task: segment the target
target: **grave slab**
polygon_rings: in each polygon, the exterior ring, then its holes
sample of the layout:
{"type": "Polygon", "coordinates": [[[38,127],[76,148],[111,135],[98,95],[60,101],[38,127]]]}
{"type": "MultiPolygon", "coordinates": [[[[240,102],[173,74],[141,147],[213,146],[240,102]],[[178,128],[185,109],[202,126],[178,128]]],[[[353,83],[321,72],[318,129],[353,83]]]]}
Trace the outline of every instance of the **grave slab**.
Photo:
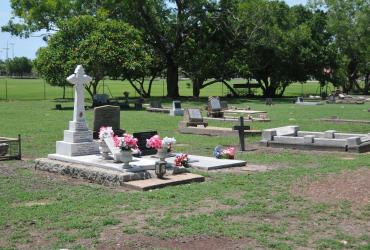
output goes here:
{"type": "Polygon", "coordinates": [[[115,170],[121,172],[137,172],[150,169],[154,169],[155,160],[140,158],[133,157],[133,161],[129,165],[133,167],[129,169],[122,169],[123,163],[114,163],[113,158],[111,160],[107,160],[103,159],[100,155],[91,155],[75,156],[73,157],[64,155],[54,154],[49,154],[48,157],[49,159],[56,160],[73,163],[79,164],[83,164],[87,166],[91,166],[111,170],[115,170]]]}
{"type": "MultiPolygon", "coordinates": [[[[196,155],[188,155],[188,156],[190,163],[189,163],[191,167],[196,168],[203,170],[211,170],[224,168],[228,168],[245,166],[248,162],[241,160],[218,159],[213,157],[200,156],[196,155]]],[[[169,163],[174,164],[175,157],[171,157],[166,159],[169,163]]]]}
{"type": "Polygon", "coordinates": [[[163,179],[154,178],[143,180],[130,181],[130,182],[123,183],[123,186],[137,190],[144,191],[150,190],[152,189],[161,188],[166,186],[175,185],[185,184],[193,182],[202,182],[206,179],[203,176],[195,174],[189,173],[182,173],[184,174],[174,175],[170,175],[166,176],[165,175],[163,179]]]}

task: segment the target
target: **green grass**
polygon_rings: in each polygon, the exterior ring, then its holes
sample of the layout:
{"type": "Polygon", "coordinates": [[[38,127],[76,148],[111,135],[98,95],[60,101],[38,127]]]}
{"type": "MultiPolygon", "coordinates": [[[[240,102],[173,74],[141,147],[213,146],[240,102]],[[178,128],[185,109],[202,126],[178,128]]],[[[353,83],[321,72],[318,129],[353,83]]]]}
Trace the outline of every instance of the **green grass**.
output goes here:
{"type": "MultiPolygon", "coordinates": [[[[0,78],[0,100],[42,100],[46,99],[49,100],[62,97],[63,89],[59,87],[54,87],[47,84],[41,79],[22,79],[0,78]]],[[[104,80],[99,84],[98,93],[106,93],[113,97],[122,96],[124,91],[130,92],[130,97],[136,97],[137,94],[129,83],[128,81],[110,80],[104,80]]],[[[315,82],[309,82],[304,84],[296,83],[289,86],[285,92],[285,96],[297,96],[302,95],[302,93],[315,95],[319,95],[319,84],[315,82]]],[[[216,83],[201,90],[201,96],[225,96],[228,92],[227,88],[220,83],[216,83]]],[[[166,84],[164,79],[154,81],[152,88],[152,97],[162,97],[166,95],[166,84]]],[[[188,80],[179,80],[180,96],[192,96],[191,82],[188,80]]],[[[66,98],[73,98],[73,88],[66,88],[66,98]]],[[[234,79],[229,83],[241,83],[241,80],[234,79]]],[[[261,95],[261,90],[256,90],[256,94],[261,95]]],[[[329,91],[333,89],[333,86],[329,87],[329,91]]],[[[147,88],[147,83],[144,87],[147,88]]],[[[86,95],[88,97],[87,92],[86,95]]]]}
{"type": "MultiPolygon", "coordinates": [[[[31,161],[0,162],[0,249],[30,248],[57,249],[61,248],[78,249],[91,249],[102,243],[101,234],[112,230],[127,235],[142,234],[161,238],[200,235],[250,239],[253,247],[284,249],[311,248],[326,249],[370,249],[370,236],[368,223],[370,216],[370,205],[358,207],[348,202],[317,202],[291,194],[291,187],[305,178],[316,179],[329,174],[369,167],[370,154],[349,154],[354,160],[342,160],[346,154],[333,152],[319,153],[307,151],[281,150],[274,152],[259,150],[245,153],[238,153],[237,158],[246,160],[252,164],[280,165],[285,168],[263,173],[244,174],[199,172],[207,177],[207,182],[170,187],[150,192],[123,192],[119,189],[106,187],[66,178],[60,178],[33,170],[31,161]],[[354,233],[344,229],[343,222],[365,229],[354,233]]],[[[42,157],[55,151],[55,141],[62,139],[64,130],[72,116],[72,110],[55,111],[53,100],[0,101],[0,136],[15,136],[20,133],[23,139],[22,149],[26,160],[42,157]]],[[[314,119],[336,115],[341,118],[356,119],[368,119],[370,104],[352,105],[297,106],[284,99],[274,101],[274,106],[265,106],[262,99],[229,99],[229,105],[268,111],[271,123],[252,123],[253,128],[260,129],[295,124],[306,130],[324,131],[331,129],[344,132],[369,132],[368,125],[353,125],[320,123],[314,119]]],[[[238,145],[238,138],[184,135],[177,133],[177,123],[182,118],[142,111],[121,111],[121,126],[129,132],[155,130],[164,136],[174,136],[181,145],[175,150],[210,156],[215,145],[238,145]]],[[[205,98],[198,101],[183,101],[183,107],[204,107],[205,98]]],[[[260,137],[247,137],[247,147],[252,143],[257,143],[260,137]]],[[[92,110],[86,112],[88,123],[92,125],[92,110]]],[[[231,124],[211,122],[211,125],[227,126],[231,124]]],[[[170,100],[163,99],[164,104],[169,106],[170,100]]],[[[20,98],[24,93],[17,88],[20,98]]],[[[65,103],[65,107],[73,103],[65,103]]]]}

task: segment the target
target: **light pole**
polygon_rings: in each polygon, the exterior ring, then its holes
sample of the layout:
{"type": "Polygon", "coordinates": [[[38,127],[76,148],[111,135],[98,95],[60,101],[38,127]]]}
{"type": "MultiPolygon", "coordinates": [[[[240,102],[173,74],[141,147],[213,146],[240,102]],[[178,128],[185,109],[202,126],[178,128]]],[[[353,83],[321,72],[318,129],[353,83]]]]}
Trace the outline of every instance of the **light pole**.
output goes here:
{"type": "Polygon", "coordinates": [[[10,45],[12,48],[12,59],[14,59],[14,48],[15,44],[14,43],[10,43],[10,45]]]}
{"type": "Polygon", "coordinates": [[[6,51],[6,59],[7,61],[8,57],[9,43],[8,45],[9,40],[8,39],[6,46],[7,47],[2,49],[6,51]]]}

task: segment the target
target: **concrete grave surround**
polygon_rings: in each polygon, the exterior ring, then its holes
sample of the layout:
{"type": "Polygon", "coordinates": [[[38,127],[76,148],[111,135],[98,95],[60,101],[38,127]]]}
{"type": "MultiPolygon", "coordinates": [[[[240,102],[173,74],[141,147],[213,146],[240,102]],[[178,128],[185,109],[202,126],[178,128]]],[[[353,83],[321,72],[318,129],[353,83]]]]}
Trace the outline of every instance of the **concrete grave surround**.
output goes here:
{"type": "Polygon", "coordinates": [[[334,151],[341,151],[362,153],[370,151],[370,134],[344,133],[340,133],[333,130],[328,130],[323,132],[301,131],[298,126],[284,126],[286,127],[281,127],[263,130],[262,135],[261,145],[275,147],[302,149],[308,149],[334,151]]]}
{"type": "Polygon", "coordinates": [[[115,133],[116,134],[120,134],[120,107],[116,106],[108,105],[104,105],[106,106],[102,106],[94,108],[94,113],[93,130],[97,132],[99,132],[100,128],[104,126],[105,127],[112,127],[112,128],[115,133]]]}
{"type": "Polygon", "coordinates": [[[183,116],[184,114],[184,109],[181,108],[181,102],[179,101],[173,101],[172,105],[172,109],[170,111],[170,115],[173,116],[183,116]]]}
{"type": "Polygon", "coordinates": [[[97,143],[93,141],[93,136],[92,131],[88,130],[87,125],[85,118],[84,91],[84,86],[92,80],[91,77],[86,75],[82,66],[78,65],[75,70],[74,74],[70,75],[67,79],[67,81],[74,85],[75,91],[74,103],[73,120],[69,122],[69,129],[64,131],[64,141],[56,141],[56,154],[68,156],[72,156],[89,155],[99,153],[98,147],[97,143]]]}

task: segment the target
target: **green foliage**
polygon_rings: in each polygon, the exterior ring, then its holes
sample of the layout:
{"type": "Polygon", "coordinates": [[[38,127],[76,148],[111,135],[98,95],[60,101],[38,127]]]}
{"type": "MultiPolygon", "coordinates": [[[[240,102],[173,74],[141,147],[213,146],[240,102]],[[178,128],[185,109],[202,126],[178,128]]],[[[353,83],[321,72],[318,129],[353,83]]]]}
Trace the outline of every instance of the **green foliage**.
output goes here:
{"type": "Polygon", "coordinates": [[[7,74],[11,76],[15,76],[22,77],[25,75],[29,75],[31,73],[32,69],[32,64],[31,60],[25,57],[16,57],[12,59],[7,59],[5,62],[5,66],[7,74]]]}
{"type": "Polygon", "coordinates": [[[145,76],[152,59],[150,55],[145,48],[140,32],[128,24],[119,21],[111,20],[104,20],[89,16],[78,16],[65,21],[58,23],[60,30],[51,37],[48,42],[48,46],[39,50],[35,64],[40,74],[44,77],[46,81],[52,85],[63,86],[67,84],[65,77],[72,73],[77,64],[83,65],[87,73],[93,77],[93,82],[91,82],[87,89],[91,96],[97,93],[98,82],[106,76],[127,78],[132,79],[145,76]]]}

